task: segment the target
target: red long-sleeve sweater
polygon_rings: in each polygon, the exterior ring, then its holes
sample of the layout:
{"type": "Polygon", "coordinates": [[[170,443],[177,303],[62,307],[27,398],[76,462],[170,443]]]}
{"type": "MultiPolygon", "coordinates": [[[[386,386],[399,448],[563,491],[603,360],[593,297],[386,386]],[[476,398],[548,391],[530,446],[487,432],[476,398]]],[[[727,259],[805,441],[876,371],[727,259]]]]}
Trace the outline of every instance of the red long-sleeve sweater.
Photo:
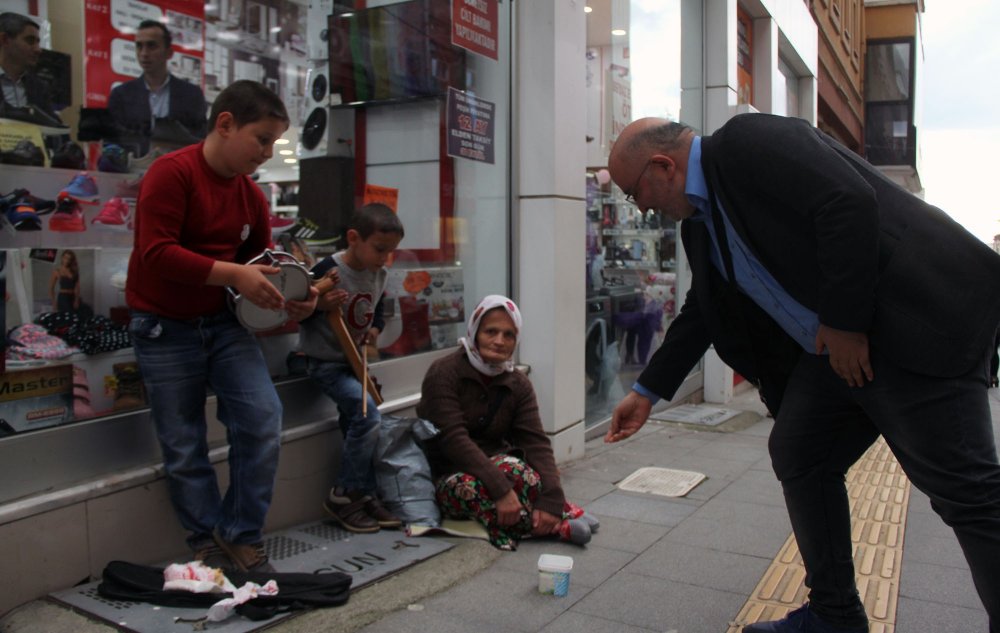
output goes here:
{"type": "Polygon", "coordinates": [[[171,153],[155,161],[143,178],[136,209],[134,247],[129,263],[126,287],[126,300],[129,308],[183,320],[214,314],[226,309],[226,290],[221,287],[204,285],[215,260],[242,263],[259,254],[271,244],[268,203],[257,185],[247,176],[221,177],[210,168],[204,157],[201,143],[171,153]]]}

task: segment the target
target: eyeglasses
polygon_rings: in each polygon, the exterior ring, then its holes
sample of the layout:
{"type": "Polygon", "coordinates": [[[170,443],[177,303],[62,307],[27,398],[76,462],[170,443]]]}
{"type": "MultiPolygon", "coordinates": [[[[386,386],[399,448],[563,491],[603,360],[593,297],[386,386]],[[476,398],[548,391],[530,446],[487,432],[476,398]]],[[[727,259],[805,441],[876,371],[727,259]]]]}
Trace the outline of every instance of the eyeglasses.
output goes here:
{"type": "Polygon", "coordinates": [[[626,194],[625,201],[631,204],[636,204],[636,198],[635,200],[636,191],[644,175],[652,161],[652,159],[648,159],[645,164],[639,175],[636,179],[634,185],[630,189],[631,193],[626,194]]]}

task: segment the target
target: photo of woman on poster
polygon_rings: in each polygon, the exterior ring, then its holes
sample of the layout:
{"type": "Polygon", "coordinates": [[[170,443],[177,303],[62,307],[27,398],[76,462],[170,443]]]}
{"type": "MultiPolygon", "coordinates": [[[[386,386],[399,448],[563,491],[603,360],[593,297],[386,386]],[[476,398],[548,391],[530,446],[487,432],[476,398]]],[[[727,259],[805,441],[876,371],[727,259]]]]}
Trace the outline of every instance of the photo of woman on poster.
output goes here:
{"type": "Polygon", "coordinates": [[[54,312],[75,312],[79,310],[81,302],[79,266],[76,255],[72,250],[64,250],[59,261],[59,265],[53,270],[49,286],[49,292],[54,312]]]}

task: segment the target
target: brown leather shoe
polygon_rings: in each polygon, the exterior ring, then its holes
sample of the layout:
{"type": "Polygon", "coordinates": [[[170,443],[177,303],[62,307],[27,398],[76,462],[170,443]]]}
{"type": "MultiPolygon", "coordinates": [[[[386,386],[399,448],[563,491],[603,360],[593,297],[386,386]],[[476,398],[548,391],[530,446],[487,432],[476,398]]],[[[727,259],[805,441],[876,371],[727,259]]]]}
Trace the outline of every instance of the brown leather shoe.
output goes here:
{"type": "Polygon", "coordinates": [[[367,514],[377,522],[380,528],[395,529],[402,527],[402,521],[383,506],[381,502],[373,496],[365,496],[366,501],[364,509],[367,514]]]}
{"type": "Polygon", "coordinates": [[[233,563],[221,548],[216,543],[212,542],[204,545],[196,549],[194,555],[194,560],[199,561],[209,567],[225,570],[229,570],[234,568],[233,563]]]}
{"type": "Polygon", "coordinates": [[[364,510],[369,497],[362,495],[354,495],[335,490],[331,490],[329,497],[323,504],[324,510],[346,530],[356,533],[371,533],[379,531],[380,527],[378,522],[364,510]]]}
{"type": "Polygon", "coordinates": [[[232,562],[234,568],[240,571],[248,572],[272,572],[276,571],[270,563],[262,543],[250,544],[235,544],[226,542],[215,534],[215,540],[219,547],[232,562]]]}

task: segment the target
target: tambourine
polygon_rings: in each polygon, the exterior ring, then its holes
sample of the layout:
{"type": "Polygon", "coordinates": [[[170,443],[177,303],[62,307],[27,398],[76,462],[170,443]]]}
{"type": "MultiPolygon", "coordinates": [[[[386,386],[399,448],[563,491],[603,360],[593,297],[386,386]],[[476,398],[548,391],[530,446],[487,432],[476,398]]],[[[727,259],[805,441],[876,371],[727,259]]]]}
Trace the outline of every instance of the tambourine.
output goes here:
{"type": "MultiPolygon", "coordinates": [[[[309,295],[309,289],[312,284],[312,275],[305,266],[288,253],[267,249],[262,253],[245,263],[267,265],[279,268],[279,273],[266,276],[286,300],[305,300],[309,295]]],[[[230,304],[239,322],[250,331],[256,332],[274,329],[283,325],[290,319],[286,309],[275,310],[260,308],[240,295],[232,287],[227,287],[230,297],[230,304]]]]}

